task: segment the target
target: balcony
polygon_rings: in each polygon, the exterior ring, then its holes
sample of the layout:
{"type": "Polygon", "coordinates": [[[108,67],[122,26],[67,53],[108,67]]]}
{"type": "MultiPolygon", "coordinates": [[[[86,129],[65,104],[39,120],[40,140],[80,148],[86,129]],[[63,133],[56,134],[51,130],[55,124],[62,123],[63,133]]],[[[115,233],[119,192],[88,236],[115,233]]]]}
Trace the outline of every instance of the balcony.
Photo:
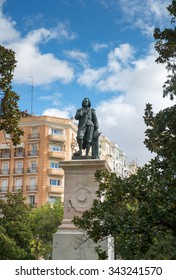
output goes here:
{"type": "Polygon", "coordinates": [[[0,158],[6,158],[4,159],[9,158],[10,158],[11,155],[10,150],[7,152],[3,152],[3,150],[0,154],[0,158]]]}
{"type": "Polygon", "coordinates": [[[0,176],[8,176],[10,173],[10,169],[0,169],[0,176]]]}
{"type": "Polygon", "coordinates": [[[29,142],[31,140],[39,140],[40,138],[40,134],[38,133],[31,133],[33,134],[28,134],[28,138],[29,142]]]}
{"type": "Polygon", "coordinates": [[[48,186],[48,191],[49,193],[58,194],[63,194],[64,190],[64,187],[62,186],[50,186],[52,185],[48,186]]]}
{"type": "Polygon", "coordinates": [[[49,157],[54,158],[65,159],[66,155],[66,152],[64,151],[50,151],[49,153],[49,157]]]}
{"type": "Polygon", "coordinates": [[[24,169],[22,168],[16,168],[18,169],[13,169],[13,174],[18,175],[20,175],[24,173],[24,169]]]}
{"type": "Polygon", "coordinates": [[[28,156],[34,157],[39,156],[39,151],[37,150],[32,151],[34,150],[30,151],[28,151],[28,156]]]}
{"type": "Polygon", "coordinates": [[[23,186],[12,186],[12,192],[24,191],[23,190],[23,186]]]}
{"type": "Polygon", "coordinates": [[[26,187],[26,191],[29,192],[34,192],[38,191],[38,186],[36,185],[27,185],[26,187]]]}
{"type": "Polygon", "coordinates": [[[15,158],[23,158],[25,155],[25,151],[24,150],[22,151],[15,150],[14,155],[15,158]]]}
{"type": "Polygon", "coordinates": [[[38,168],[37,167],[35,168],[29,168],[27,169],[27,173],[32,174],[38,173],[38,168]]]}
{"type": "Polygon", "coordinates": [[[0,193],[7,193],[9,189],[9,187],[7,186],[2,187],[0,189],[0,193]]]}
{"type": "Polygon", "coordinates": [[[64,172],[62,168],[49,168],[48,171],[48,175],[50,175],[63,176],[64,174],[64,172]]]}
{"type": "Polygon", "coordinates": [[[58,142],[56,141],[61,142],[65,142],[66,140],[66,136],[64,135],[54,134],[50,134],[49,137],[49,141],[53,141],[58,142]]]}

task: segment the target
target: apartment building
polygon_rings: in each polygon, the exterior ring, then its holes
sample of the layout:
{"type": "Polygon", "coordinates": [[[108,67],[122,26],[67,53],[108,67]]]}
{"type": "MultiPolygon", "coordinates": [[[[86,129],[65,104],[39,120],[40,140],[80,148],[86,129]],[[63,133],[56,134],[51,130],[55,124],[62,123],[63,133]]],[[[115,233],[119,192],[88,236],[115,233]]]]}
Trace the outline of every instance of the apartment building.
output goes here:
{"type": "Polygon", "coordinates": [[[0,197],[4,198],[7,192],[13,192],[14,193],[21,190],[25,198],[27,203],[34,207],[38,207],[47,202],[53,203],[58,197],[63,201],[64,185],[64,173],[60,165],[60,161],[65,160],[70,160],[76,148],[76,139],[77,127],[71,119],[43,116],[32,116],[23,114],[19,126],[24,132],[21,142],[18,146],[14,147],[11,142],[10,137],[2,131],[0,131],[0,197]]]}
{"type": "Polygon", "coordinates": [[[106,160],[112,172],[114,172],[118,175],[117,176],[123,177],[127,177],[131,175],[132,174],[136,173],[138,166],[137,168],[137,164],[134,160],[133,162],[128,162],[127,157],[124,151],[120,150],[117,144],[113,142],[112,142],[105,136],[100,136],[100,158],[106,160]]]}

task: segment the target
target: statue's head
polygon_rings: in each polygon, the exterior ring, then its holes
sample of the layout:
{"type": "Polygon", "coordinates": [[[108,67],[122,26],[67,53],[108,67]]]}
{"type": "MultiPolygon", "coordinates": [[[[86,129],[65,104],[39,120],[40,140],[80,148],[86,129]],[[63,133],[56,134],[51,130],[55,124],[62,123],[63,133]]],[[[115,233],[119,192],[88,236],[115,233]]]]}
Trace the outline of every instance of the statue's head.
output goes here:
{"type": "Polygon", "coordinates": [[[82,107],[89,107],[90,108],[91,107],[91,103],[89,98],[84,98],[82,102],[82,107]]]}

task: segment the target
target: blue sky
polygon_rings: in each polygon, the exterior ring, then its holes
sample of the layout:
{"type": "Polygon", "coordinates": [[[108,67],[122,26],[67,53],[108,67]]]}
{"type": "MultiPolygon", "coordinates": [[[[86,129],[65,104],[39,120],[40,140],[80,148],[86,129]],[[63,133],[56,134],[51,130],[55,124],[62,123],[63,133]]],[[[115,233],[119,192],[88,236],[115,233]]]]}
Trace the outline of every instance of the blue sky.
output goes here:
{"type": "Polygon", "coordinates": [[[162,97],[162,86],[166,78],[165,66],[154,63],[157,56],[154,49],[153,31],[154,27],[166,27],[170,20],[166,8],[171,1],[167,0],[132,0],[54,0],[0,0],[0,44],[12,49],[16,52],[17,66],[15,72],[13,83],[14,90],[20,95],[19,105],[21,110],[33,111],[35,115],[51,115],[61,117],[73,117],[77,108],[80,108],[83,97],[89,97],[97,113],[100,125],[100,131],[112,141],[116,142],[121,149],[125,151],[129,161],[137,160],[138,164],[144,164],[152,157],[143,144],[145,127],[143,117],[146,103],[152,103],[154,108],[155,112],[171,104],[170,100],[162,97]],[[33,84],[33,103],[31,104],[32,82],[33,84]]]}

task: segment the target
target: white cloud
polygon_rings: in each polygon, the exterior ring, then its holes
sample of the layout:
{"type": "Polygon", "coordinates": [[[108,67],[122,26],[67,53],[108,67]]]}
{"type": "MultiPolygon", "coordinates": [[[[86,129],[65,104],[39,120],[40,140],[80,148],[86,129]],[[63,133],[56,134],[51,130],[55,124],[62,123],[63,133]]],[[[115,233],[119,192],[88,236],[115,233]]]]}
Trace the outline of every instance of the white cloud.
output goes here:
{"type": "Polygon", "coordinates": [[[76,33],[71,31],[70,28],[69,22],[67,21],[63,22],[58,23],[56,27],[54,28],[53,29],[53,38],[58,38],[58,40],[64,40],[62,39],[71,40],[75,40],[73,39],[77,38],[77,34],[76,33]]]}
{"type": "Polygon", "coordinates": [[[68,111],[64,111],[54,108],[49,108],[45,110],[44,111],[42,114],[44,116],[50,116],[62,118],[69,118],[69,113],[68,111]]]}
{"type": "Polygon", "coordinates": [[[132,47],[128,44],[122,44],[115,48],[113,50],[109,52],[107,65],[98,69],[94,69],[90,68],[85,69],[83,73],[80,74],[77,81],[79,83],[88,87],[95,86],[100,90],[103,91],[113,91],[119,88],[119,82],[116,74],[122,69],[122,65],[124,67],[132,60],[134,51],[132,47]]]}
{"type": "Polygon", "coordinates": [[[170,4],[170,0],[146,0],[145,3],[139,0],[127,1],[129,0],[119,0],[120,4],[125,16],[129,22],[133,23],[132,28],[135,26],[136,27],[140,29],[144,34],[149,36],[153,36],[153,31],[156,26],[162,24],[165,20],[167,15],[167,11],[166,7],[170,4]]]}
{"type": "Polygon", "coordinates": [[[145,2],[143,2],[139,0],[127,1],[129,0],[119,0],[120,5],[123,11],[129,17],[126,19],[134,19],[134,17],[138,17],[143,18],[144,21],[151,20],[149,19],[153,18],[153,20],[159,20],[166,16],[166,8],[170,2],[170,0],[145,0],[145,2]]]}
{"type": "Polygon", "coordinates": [[[108,56],[108,60],[111,62],[113,60],[119,60],[123,63],[125,63],[129,61],[129,59],[133,58],[134,49],[127,43],[125,44],[120,44],[118,48],[117,46],[113,51],[110,52],[108,56]]]}
{"type": "Polygon", "coordinates": [[[99,89],[106,92],[111,91],[115,93],[114,97],[100,103],[97,107],[97,114],[99,118],[100,126],[103,134],[108,136],[113,141],[117,142],[120,148],[125,151],[129,160],[138,159],[138,164],[143,164],[151,158],[151,154],[145,147],[143,143],[145,137],[144,132],[146,128],[143,119],[146,103],[150,103],[153,104],[153,108],[155,113],[164,108],[173,104],[168,98],[162,99],[162,86],[166,78],[166,71],[163,65],[159,65],[155,63],[156,55],[152,47],[147,56],[140,59],[132,60],[130,66],[116,69],[118,71],[108,72],[108,64],[107,67],[107,78],[99,81],[95,86],[99,89]]]}
{"type": "Polygon", "coordinates": [[[133,57],[134,50],[133,49],[129,44],[121,44],[109,53],[108,58],[108,71],[116,72],[120,70],[121,69],[121,65],[128,64],[133,57]]]}
{"type": "Polygon", "coordinates": [[[98,52],[104,49],[108,48],[108,44],[104,43],[102,43],[94,42],[93,44],[92,42],[92,47],[95,52],[98,52]]]}
{"type": "MultiPolygon", "coordinates": [[[[60,80],[65,83],[69,82],[72,80],[74,73],[73,68],[69,65],[67,61],[60,60],[50,53],[45,54],[41,54],[39,49],[34,42],[39,42],[39,39],[34,36],[32,38],[33,42],[32,44],[29,37],[18,42],[9,44],[8,47],[12,48],[16,53],[16,60],[18,61],[16,71],[15,69],[14,81],[18,83],[28,83],[29,77],[33,75],[34,79],[35,85],[46,85],[55,81],[60,80]]],[[[39,37],[42,38],[41,34],[39,33],[39,37]]]]}
{"type": "Polygon", "coordinates": [[[76,110],[75,106],[69,105],[67,107],[62,109],[61,111],[61,109],[51,108],[47,108],[47,109],[43,111],[42,115],[48,116],[52,116],[62,118],[72,118],[73,116],[73,112],[76,112],[76,110]]]}
{"type": "Polygon", "coordinates": [[[127,26],[127,22],[128,24],[128,28],[139,28],[145,35],[152,36],[154,27],[155,27],[163,23],[167,16],[167,11],[166,7],[172,2],[169,0],[144,0],[146,1],[136,0],[131,1],[127,0],[96,0],[101,4],[102,4],[104,8],[113,10],[116,9],[122,9],[124,16],[125,25],[127,26]]]}
{"type": "Polygon", "coordinates": [[[106,70],[105,68],[95,69],[91,69],[89,68],[87,69],[83,72],[84,73],[80,75],[77,81],[80,84],[84,85],[88,87],[94,86],[102,77],[106,70]]]}
{"type": "Polygon", "coordinates": [[[58,106],[62,105],[62,101],[63,95],[60,93],[55,93],[51,95],[40,96],[38,99],[42,101],[52,102],[51,103],[53,104],[51,105],[58,106]]]}
{"type": "Polygon", "coordinates": [[[64,53],[66,55],[70,58],[79,62],[83,68],[87,67],[89,66],[88,59],[88,55],[85,53],[78,50],[65,50],[64,53]]]}
{"type": "Polygon", "coordinates": [[[3,4],[7,1],[5,0],[0,0],[0,44],[13,41],[19,39],[20,35],[20,34],[15,28],[16,23],[9,18],[4,16],[2,8],[3,8],[3,4]]]}
{"type": "MultiPolygon", "coordinates": [[[[3,11],[1,8],[0,19],[0,44],[4,45],[8,48],[12,48],[16,54],[17,66],[15,70],[14,77],[14,81],[18,83],[28,83],[29,77],[34,76],[35,85],[46,85],[59,80],[65,83],[70,82],[73,78],[74,74],[74,70],[68,62],[60,59],[56,57],[50,53],[41,53],[39,46],[40,44],[44,44],[53,39],[58,39],[62,40],[65,39],[70,40],[74,39],[76,35],[70,31],[69,24],[67,23],[60,23],[55,27],[51,29],[42,28],[30,31],[24,38],[15,28],[15,22],[9,18],[3,15],[3,11]]],[[[2,8],[4,1],[0,2],[2,8]]]]}

